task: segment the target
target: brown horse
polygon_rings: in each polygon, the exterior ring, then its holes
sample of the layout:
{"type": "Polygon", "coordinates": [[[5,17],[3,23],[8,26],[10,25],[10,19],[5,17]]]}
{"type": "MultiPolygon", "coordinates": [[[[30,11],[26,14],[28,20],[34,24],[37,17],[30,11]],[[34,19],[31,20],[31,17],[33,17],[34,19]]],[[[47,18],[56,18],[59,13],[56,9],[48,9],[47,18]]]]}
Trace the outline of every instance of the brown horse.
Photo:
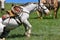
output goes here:
{"type": "MultiPolygon", "coordinates": [[[[57,18],[57,14],[58,8],[59,5],[57,4],[59,3],[58,0],[41,0],[41,1],[47,8],[51,10],[52,8],[54,11],[54,18],[57,18]]],[[[43,13],[40,13],[39,9],[38,11],[41,15],[43,13]]],[[[42,15],[41,16],[42,18],[42,15]]]]}

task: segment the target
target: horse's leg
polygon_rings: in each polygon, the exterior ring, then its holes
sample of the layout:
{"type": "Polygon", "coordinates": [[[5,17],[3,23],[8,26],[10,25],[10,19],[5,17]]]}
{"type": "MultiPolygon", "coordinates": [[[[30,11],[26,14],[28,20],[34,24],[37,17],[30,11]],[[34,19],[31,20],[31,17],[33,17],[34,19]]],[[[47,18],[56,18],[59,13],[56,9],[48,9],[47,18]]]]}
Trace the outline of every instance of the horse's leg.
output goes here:
{"type": "Polygon", "coordinates": [[[0,22],[1,24],[3,20],[1,19],[3,18],[0,18],[0,22]]]}
{"type": "Polygon", "coordinates": [[[5,30],[5,26],[7,25],[3,25],[2,22],[2,18],[0,18],[0,40],[5,40],[5,37],[3,37],[4,34],[2,33],[6,31],[3,30],[5,30]]]}
{"type": "Polygon", "coordinates": [[[39,12],[40,11],[36,11],[38,16],[39,17],[40,17],[39,12]]]}
{"type": "Polygon", "coordinates": [[[5,40],[6,35],[5,35],[6,33],[4,30],[6,25],[3,25],[2,23],[0,23],[0,38],[1,40],[5,40]],[[5,32],[5,33],[4,32],[5,32]],[[4,33],[4,34],[3,34],[4,33]]]}
{"type": "Polygon", "coordinates": [[[54,18],[57,18],[57,8],[54,8],[54,18]]]}
{"type": "Polygon", "coordinates": [[[28,20],[25,20],[23,26],[24,24],[25,30],[25,35],[28,37],[30,37],[31,31],[31,27],[32,27],[30,23],[29,24],[28,20]]]}
{"type": "Polygon", "coordinates": [[[4,2],[6,1],[1,1],[1,10],[4,10],[4,2]]]}
{"type": "Polygon", "coordinates": [[[54,18],[57,18],[57,14],[58,6],[58,1],[56,0],[54,0],[54,18]]]}
{"type": "Polygon", "coordinates": [[[31,31],[31,27],[32,27],[28,20],[29,16],[30,15],[26,13],[22,13],[24,14],[21,16],[21,21],[23,24],[25,28],[26,33],[25,31],[27,37],[30,37],[31,31]]]}
{"type": "Polygon", "coordinates": [[[4,27],[4,29],[0,37],[1,39],[5,40],[5,39],[9,33],[10,31],[11,30],[6,30],[6,27],[4,27]]]}
{"type": "Polygon", "coordinates": [[[0,2],[0,13],[1,11],[1,0],[0,2]]]}
{"type": "Polygon", "coordinates": [[[43,17],[42,18],[42,13],[40,11],[36,11],[39,18],[42,19],[43,17]]]}
{"type": "Polygon", "coordinates": [[[6,1],[2,0],[1,3],[1,12],[2,14],[5,10],[4,3],[6,1]]]}

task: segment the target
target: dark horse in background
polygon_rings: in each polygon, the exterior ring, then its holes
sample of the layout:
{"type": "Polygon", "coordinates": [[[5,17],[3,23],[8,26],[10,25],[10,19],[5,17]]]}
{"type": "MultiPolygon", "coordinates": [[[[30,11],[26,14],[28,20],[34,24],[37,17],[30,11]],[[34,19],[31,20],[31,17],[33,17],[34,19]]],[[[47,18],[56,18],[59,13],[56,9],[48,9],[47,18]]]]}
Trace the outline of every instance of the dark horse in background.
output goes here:
{"type": "MultiPolygon", "coordinates": [[[[54,18],[57,18],[57,14],[60,4],[60,0],[41,0],[41,1],[49,10],[53,9],[54,11],[54,18]]],[[[41,13],[39,9],[38,11],[41,15],[40,17],[42,17],[42,13],[41,13]]]]}

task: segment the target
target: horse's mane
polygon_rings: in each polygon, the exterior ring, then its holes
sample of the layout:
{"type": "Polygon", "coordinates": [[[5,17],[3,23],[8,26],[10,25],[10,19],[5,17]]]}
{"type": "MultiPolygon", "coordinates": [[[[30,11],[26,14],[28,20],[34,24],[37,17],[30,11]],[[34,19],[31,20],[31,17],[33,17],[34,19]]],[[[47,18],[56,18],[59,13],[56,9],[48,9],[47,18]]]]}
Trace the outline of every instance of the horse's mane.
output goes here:
{"type": "Polygon", "coordinates": [[[21,6],[26,6],[32,3],[33,2],[28,2],[24,4],[21,6]]]}

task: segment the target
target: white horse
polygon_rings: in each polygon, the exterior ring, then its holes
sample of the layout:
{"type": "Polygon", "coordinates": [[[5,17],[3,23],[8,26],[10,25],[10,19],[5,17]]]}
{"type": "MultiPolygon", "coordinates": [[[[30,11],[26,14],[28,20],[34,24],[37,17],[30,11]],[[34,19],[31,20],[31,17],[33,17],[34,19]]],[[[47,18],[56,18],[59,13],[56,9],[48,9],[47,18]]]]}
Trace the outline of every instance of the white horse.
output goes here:
{"type": "MultiPolygon", "coordinates": [[[[30,37],[30,34],[31,34],[31,27],[32,27],[31,24],[29,23],[28,18],[29,18],[29,15],[31,11],[34,10],[36,7],[38,7],[38,4],[37,3],[31,3],[25,6],[20,6],[21,9],[21,12],[20,11],[18,13],[15,10],[13,10],[14,7],[12,7],[12,11],[17,14],[18,16],[15,17],[13,18],[13,17],[11,18],[8,16],[8,18],[4,19],[3,21],[2,18],[0,18],[0,34],[3,37],[6,36],[6,34],[11,30],[21,25],[19,25],[19,23],[22,23],[24,26],[25,27],[25,34],[26,36],[30,37]]],[[[45,6],[44,7],[42,3],[40,3],[40,7],[42,7],[43,9],[46,9],[46,10],[44,10],[45,12],[49,12],[49,10],[45,6]]],[[[19,10],[20,10],[20,9],[19,10]]],[[[7,15],[6,16],[7,16],[7,15]]]]}

